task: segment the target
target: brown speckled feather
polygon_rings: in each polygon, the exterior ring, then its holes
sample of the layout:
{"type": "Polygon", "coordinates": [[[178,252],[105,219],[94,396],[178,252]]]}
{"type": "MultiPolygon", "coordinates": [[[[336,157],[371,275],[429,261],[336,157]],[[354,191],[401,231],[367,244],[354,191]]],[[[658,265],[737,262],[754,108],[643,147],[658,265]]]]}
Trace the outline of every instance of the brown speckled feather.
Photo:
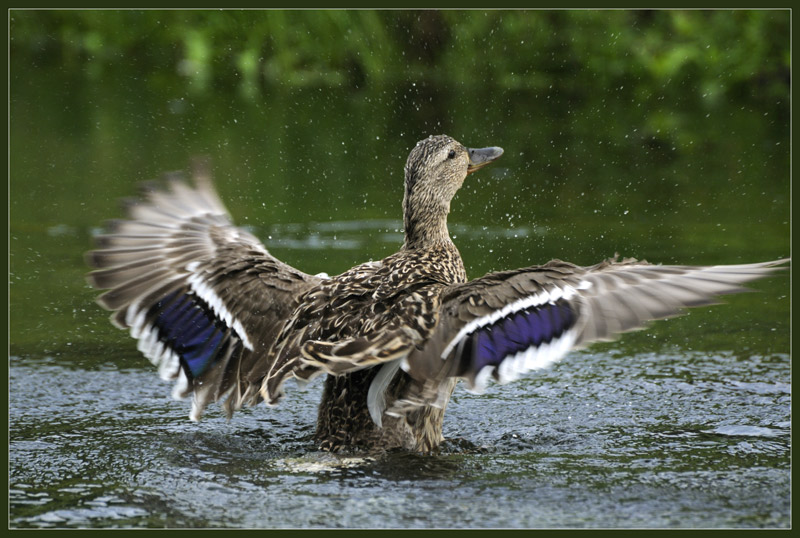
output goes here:
{"type": "Polygon", "coordinates": [[[381,261],[364,264],[323,282],[301,296],[300,305],[280,334],[276,348],[277,357],[262,387],[264,398],[274,404],[282,394],[281,385],[290,374],[305,379],[321,370],[334,374],[342,374],[402,357],[413,347],[425,341],[438,321],[440,292],[447,284],[466,281],[465,272],[458,252],[452,244],[443,244],[436,248],[400,252],[381,261]]]}

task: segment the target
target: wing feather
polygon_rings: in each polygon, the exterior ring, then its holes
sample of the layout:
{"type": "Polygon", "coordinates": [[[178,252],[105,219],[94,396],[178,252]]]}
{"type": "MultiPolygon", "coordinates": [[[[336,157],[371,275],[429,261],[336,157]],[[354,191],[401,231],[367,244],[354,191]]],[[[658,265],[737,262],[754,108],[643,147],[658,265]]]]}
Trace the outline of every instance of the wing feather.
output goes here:
{"type": "Polygon", "coordinates": [[[87,253],[87,263],[97,269],[87,275],[87,281],[95,288],[108,290],[96,299],[100,305],[114,312],[111,318],[114,325],[128,330],[138,341],[138,347],[158,368],[162,377],[176,381],[174,397],[193,397],[192,419],[198,420],[208,403],[225,398],[225,410],[229,414],[243,405],[256,403],[260,398],[258,388],[270,365],[269,345],[297,305],[299,295],[321,280],[301,272],[275,259],[253,235],[233,225],[227,211],[212,186],[206,168],[197,168],[192,186],[174,174],[167,178],[168,189],[152,182],[143,186],[143,198],[127,201],[128,219],[110,221],[104,234],[97,237],[97,250],[87,253]]]}
{"type": "Polygon", "coordinates": [[[481,392],[490,378],[506,383],[531,370],[548,366],[574,349],[599,341],[611,340],[621,333],[642,328],[652,321],[679,315],[685,308],[714,304],[721,295],[746,291],[743,284],[780,270],[789,260],[725,266],[664,266],[628,259],[620,261],[610,259],[591,267],[580,267],[556,259],[544,265],[490,274],[464,284],[450,286],[443,296],[440,322],[423,348],[412,351],[402,364],[403,369],[416,381],[414,387],[397,406],[429,405],[442,399],[441,393],[447,387],[446,378],[458,377],[465,379],[470,390],[481,392]]]}

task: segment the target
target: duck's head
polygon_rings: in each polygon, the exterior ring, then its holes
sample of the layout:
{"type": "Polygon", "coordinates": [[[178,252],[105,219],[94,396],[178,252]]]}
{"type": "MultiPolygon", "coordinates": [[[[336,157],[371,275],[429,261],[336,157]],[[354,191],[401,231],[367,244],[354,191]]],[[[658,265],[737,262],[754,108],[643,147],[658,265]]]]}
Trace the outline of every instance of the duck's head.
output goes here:
{"type": "Polygon", "coordinates": [[[467,175],[492,162],[502,155],[503,151],[501,147],[491,147],[476,149],[466,147],[446,134],[429,137],[417,143],[410,153],[405,168],[405,194],[403,204],[407,236],[418,228],[420,224],[434,226],[429,221],[435,218],[445,218],[450,208],[450,202],[462,184],[467,175]]]}
{"type": "Polygon", "coordinates": [[[447,135],[438,135],[429,137],[418,142],[409,155],[405,168],[406,191],[412,191],[419,185],[437,192],[449,201],[461,186],[466,176],[499,158],[503,153],[503,149],[499,147],[490,147],[475,149],[466,147],[447,135]]]}

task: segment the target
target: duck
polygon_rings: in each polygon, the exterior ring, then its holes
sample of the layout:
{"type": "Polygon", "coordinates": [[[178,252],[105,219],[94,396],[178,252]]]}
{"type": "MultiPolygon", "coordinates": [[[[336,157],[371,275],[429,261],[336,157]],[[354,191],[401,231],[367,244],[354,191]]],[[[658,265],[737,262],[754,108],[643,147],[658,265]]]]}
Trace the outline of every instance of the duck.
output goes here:
{"type": "Polygon", "coordinates": [[[140,352],[154,364],[161,378],[173,381],[172,397],[191,400],[190,420],[199,421],[208,405],[218,402],[228,418],[245,406],[279,404],[288,379],[302,386],[318,376],[325,375],[314,438],[317,447],[328,452],[385,451],[395,449],[424,453],[436,450],[444,440],[442,429],[445,410],[458,381],[464,382],[468,391],[482,394],[490,383],[505,384],[555,363],[573,350],[647,326],[651,321],[682,314],[686,308],[714,304],[721,295],[745,291],[743,284],[784,269],[790,259],[747,264],[700,266],[661,265],[615,256],[588,267],[555,259],[540,265],[495,272],[468,281],[464,263],[448,231],[447,218],[453,198],[468,176],[496,161],[504,153],[501,147],[469,148],[447,135],[436,135],[420,140],[411,150],[404,168],[403,243],[397,252],[380,260],[363,263],[335,276],[307,274],[275,258],[252,233],[235,225],[212,183],[209,161],[197,160],[192,165],[191,182],[178,172],[142,186],[140,197],[126,200],[126,218],[108,221],[87,256],[89,285],[104,292],[96,298],[99,305],[110,312],[112,325],[130,332],[140,352]]]}

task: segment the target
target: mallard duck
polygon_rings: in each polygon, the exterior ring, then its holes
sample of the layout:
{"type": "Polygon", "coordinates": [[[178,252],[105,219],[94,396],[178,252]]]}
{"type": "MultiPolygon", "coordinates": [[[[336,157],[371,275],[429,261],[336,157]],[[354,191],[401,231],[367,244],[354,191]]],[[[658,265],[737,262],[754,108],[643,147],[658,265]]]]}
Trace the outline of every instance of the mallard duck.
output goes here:
{"type": "Polygon", "coordinates": [[[164,186],[148,184],[143,197],[128,204],[128,220],[110,221],[107,233],[96,237],[97,250],[87,253],[90,285],[107,290],[96,301],[112,312],[112,324],[130,331],[141,352],[156,365],[162,378],[175,381],[173,396],[192,399],[191,420],[199,420],[208,403],[220,401],[228,417],[244,405],[279,403],[288,378],[303,383],[326,373],[314,440],[327,451],[403,449],[430,452],[442,442],[442,415],[458,379],[465,381],[468,390],[481,393],[490,381],[509,383],[527,372],[547,367],[572,350],[645,326],[650,321],[679,314],[684,308],[712,304],[718,295],[743,291],[741,284],[767,275],[789,260],[740,265],[694,267],[653,265],[633,259],[610,259],[586,268],[555,259],[543,265],[492,273],[468,282],[462,260],[448,233],[447,220],[451,201],[467,176],[501,157],[501,147],[470,149],[445,134],[421,140],[411,151],[406,164],[403,210],[405,240],[399,251],[379,261],[362,264],[334,277],[306,274],[274,258],[256,237],[234,224],[212,185],[207,165],[195,167],[193,184],[171,176],[164,186]]]}

